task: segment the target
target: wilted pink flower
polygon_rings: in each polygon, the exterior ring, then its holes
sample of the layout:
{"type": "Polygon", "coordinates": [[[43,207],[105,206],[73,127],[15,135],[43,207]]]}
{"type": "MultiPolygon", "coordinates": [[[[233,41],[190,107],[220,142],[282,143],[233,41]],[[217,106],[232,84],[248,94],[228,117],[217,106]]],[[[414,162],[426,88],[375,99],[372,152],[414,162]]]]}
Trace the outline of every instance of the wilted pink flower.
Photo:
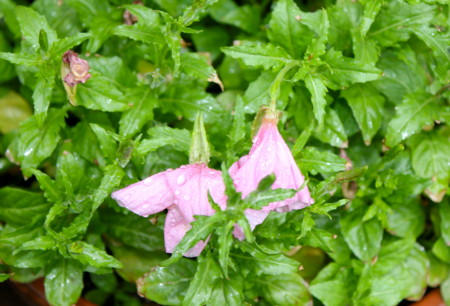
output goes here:
{"type": "MultiPolygon", "coordinates": [[[[215,212],[210,205],[207,194],[210,193],[214,201],[223,209],[225,209],[227,199],[224,193],[225,188],[220,171],[215,170],[208,168],[204,163],[197,163],[195,164],[186,165],[174,170],[170,169],[164,172],[156,174],[136,183],[112,193],[112,198],[116,200],[120,205],[139,215],[146,217],[152,214],[168,209],[164,231],[166,252],[172,253],[175,247],[181,240],[191,227],[190,223],[195,220],[194,215],[211,215],[215,212]]],[[[205,246],[205,242],[200,241],[184,255],[190,257],[194,257],[199,255],[205,246]]]]}
{"type": "MultiPolygon", "coordinates": [[[[263,119],[260,129],[253,141],[253,145],[249,154],[243,157],[231,166],[229,170],[230,175],[233,179],[237,191],[241,192],[244,198],[250,193],[255,190],[262,179],[270,174],[275,173],[276,179],[272,188],[297,189],[301,187],[305,180],[294,160],[293,156],[278,130],[277,125],[277,119],[269,117],[263,119]]],[[[279,202],[271,203],[260,210],[247,209],[245,213],[252,229],[263,222],[271,210],[282,212],[303,208],[313,203],[307,185],[293,197],[279,202]]],[[[234,235],[240,239],[244,238],[242,230],[237,226],[234,235]]]]}
{"type": "Polygon", "coordinates": [[[87,61],[79,58],[77,53],[71,50],[67,50],[64,54],[62,59],[64,63],[69,64],[69,71],[64,77],[64,81],[68,86],[73,87],[79,83],[84,83],[92,76],[89,73],[89,65],[87,61]]]}

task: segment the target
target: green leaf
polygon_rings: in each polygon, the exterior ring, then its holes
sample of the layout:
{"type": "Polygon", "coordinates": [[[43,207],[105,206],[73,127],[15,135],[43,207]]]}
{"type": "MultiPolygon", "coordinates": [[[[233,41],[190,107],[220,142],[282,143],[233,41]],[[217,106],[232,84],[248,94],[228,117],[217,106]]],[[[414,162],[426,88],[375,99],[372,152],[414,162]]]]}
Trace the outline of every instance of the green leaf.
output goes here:
{"type": "Polygon", "coordinates": [[[319,125],[323,123],[323,119],[325,111],[325,108],[327,104],[325,97],[328,90],[325,86],[325,82],[318,76],[313,76],[312,74],[308,74],[305,79],[305,84],[307,88],[311,94],[311,98],[314,112],[314,115],[317,120],[319,125]]]}
{"type": "Polygon", "coordinates": [[[28,225],[39,219],[43,219],[50,208],[50,204],[46,202],[42,195],[16,188],[9,187],[0,188],[0,198],[2,199],[0,202],[0,219],[5,222],[11,225],[23,226],[28,225]]]}
{"type": "Polygon", "coordinates": [[[192,132],[191,143],[189,151],[189,164],[199,163],[208,164],[210,159],[210,149],[206,134],[205,128],[204,126],[202,113],[199,112],[194,123],[193,131],[192,132]]]}
{"type": "Polygon", "coordinates": [[[445,280],[448,275],[450,271],[450,267],[445,263],[440,260],[430,251],[428,251],[427,254],[428,259],[430,263],[429,272],[427,276],[427,282],[428,286],[432,287],[436,287],[442,284],[445,280]]]}
{"type": "Polygon", "coordinates": [[[183,53],[181,56],[181,67],[182,71],[189,75],[204,81],[213,82],[217,84],[221,87],[222,91],[224,90],[223,85],[219,78],[217,73],[213,67],[208,62],[208,57],[204,55],[197,53],[183,53]]]}
{"type": "Polygon", "coordinates": [[[191,140],[190,132],[186,130],[177,129],[168,127],[156,127],[149,129],[150,139],[145,139],[141,141],[136,149],[139,155],[144,155],[159,148],[167,145],[171,145],[174,149],[183,152],[188,153],[189,151],[191,140]]]}
{"type": "Polygon", "coordinates": [[[46,20],[45,17],[37,13],[37,12],[30,8],[22,6],[16,6],[16,14],[17,20],[20,26],[22,37],[23,37],[24,45],[31,49],[30,51],[37,51],[40,47],[39,34],[42,30],[46,33],[47,39],[50,46],[57,40],[57,35],[55,31],[51,29],[46,20]]]}
{"type": "Polygon", "coordinates": [[[0,282],[4,282],[6,280],[10,278],[10,274],[2,273],[0,273],[0,282]]]}
{"type": "Polygon", "coordinates": [[[24,98],[12,90],[0,91],[0,133],[6,134],[7,133],[18,128],[20,124],[20,122],[30,117],[32,114],[30,106],[24,98]]]}
{"type": "Polygon", "coordinates": [[[390,206],[392,210],[390,214],[387,215],[387,223],[386,230],[391,234],[399,237],[406,238],[412,237],[416,238],[422,233],[425,227],[425,215],[424,208],[416,198],[411,201],[405,201],[404,197],[402,197],[403,201],[396,203],[391,204],[390,206]]]}
{"type": "Polygon", "coordinates": [[[450,38],[439,31],[437,29],[425,26],[419,26],[414,29],[414,34],[418,36],[420,39],[426,43],[428,47],[432,49],[434,53],[440,64],[448,67],[450,62],[450,54],[448,51],[448,47],[450,43],[450,38]]]}
{"type": "Polygon", "coordinates": [[[180,19],[184,26],[188,26],[195,22],[199,20],[209,7],[217,2],[219,0],[194,0],[194,1],[184,12],[180,19]]]}
{"type": "Polygon", "coordinates": [[[213,19],[220,23],[230,24],[239,28],[249,33],[254,33],[256,32],[260,22],[260,14],[257,7],[248,5],[238,6],[234,1],[230,0],[220,0],[210,9],[210,13],[213,19]]]}
{"type": "Polygon", "coordinates": [[[371,1],[366,1],[365,5],[364,6],[364,11],[360,26],[360,32],[362,36],[365,36],[375,19],[384,1],[385,0],[375,0],[371,1]]]}
{"type": "Polygon", "coordinates": [[[327,107],[325,111],[324,121],[322,125],[315,129],[314,136],[321,141],[329,144],[335,147],[339,147],[346,146],[347,136],[343,125],[338,115],[334,109],[327,107]]]}
{"type": "Polygon", "coordinates": [[[148,251],[164,250],[163,232],[160,228],[153,225],[146,219],[133,214],[125,215],[127,216],[111,212],[110,213],[102,212],[101,218],[107,226],[107,234],[118,240],[129,246],[148,251]],[[120,219],[120,223],[116,221],[120,219]]]}
{"type": "Polygon", "coordinates": [[[418,176],[425,178],[430,178],[434,179],[439,178],[448,178],[450,169],[450,144],[447,137],[435,134],[420,134],[412,140],[412,144],[411,148],[412,152],[412,165],[415,172],[418,176]]]}
{"type": "Polygon", "coordinates": [[[32,117],[21,123],[18,141],[18,158],[21,164],[21,169],[34,168],[38,167],[43,160],[50,156],[56,147],[60,139],[59,132],[64,122],[64,117],[67,112],[63,109],[59,110],[50,110],[43,126],[39,127],[38,123],[35,117],[32,117]]]}
{"type": "Polygon", "coordinates": [[[154,10],[145,6],[136,4],[130,4],[128,5],[123,5],[122,8],[125,8],[138,18],[138,23],[156,27],[160,25],[160,17],[158,13],[154,10]]]}
{"type": "Polygon", "coordinates": [[[320,271],[317,277],[314,279],[309,288],[312,295],[320,300],[325,305],[344,305],[350,301],[356,288],[357,280],[356,276],[353,274],[351,269],[333,262],[320,271]]]}
{"type": "Polygon", "coordinates": [[[287,306],[292,305],[307,305],[311,303],[311,298],[309,292],[307,283],[296,273],[266,276],[255,279],[261,293],[264,298],[273,305],[287,306]]]}
{"type": "MultiPolygon", "coordinates": [[[[269,88],[276,78],[276,74],[271,71],[263,71],[256,80],[251,83],[248,87],[243,98],[244,102],[244,113],[257,113],[262,105],[268,105],[270,101],[269,88]]],[[[280,95],[277,102],[277,106],[281,109],[283,109],[285,104],[288,102],[289,96],[292,91],[292,85],[288,82],[282,82],[279,89],[280,95]]]]}
{"type": "Polygon", "coordinates": [[[58,57],[62,56],[63,53],[71,49],[75,46],[77,46],[86,40],[86,39],[91,38],[92,35],[87,33],[78,33],[74,35],[69,37],[65,37],[59,40],[52,45],[50,52],[54,57],[58,57]]]}
{"type": "Polygon", "coordinates": [[[439,205],[440,226],[442,237],[445,242],[448,245],[450,245],[450,206],[448,201],[440,204],[439,205]]]}
{"type": "Polygon", "coordinates": [[[326,53],[325,58],[326,63],[329,65],[330,69],[325,72],[324,75],[327,79],[327,86],[333,89],[337,89],[343,86],[348,86],[354,83],[362,83],[375,80],[381,76],[382,72],[375,67],[357,61],[357,60],[343,56],[341,52],[331,49],[326,53]]]}
{"type": "Polygon", "coordinates": [[[178,261],[183,255],[193,247],[200,241],[205,241],[218,225],[221,221],[220,218],[221,214],[216,214],[211,216],[206,216],[200,215],[196,216],[196,220],[191,223],[192,226],[179,243],[175,248],[170,258],[164,262],[164,267],[178,261]]]}
{"type": "Polygon", "coordinates": [[[46,297],[50,304],[57,306],[68,306],[76,303],[81,294],[83,287],[83,270],[73,261],[68,259],[60,258],[58,260],[49,263],[46,273],[46,277],[44,283],[46,297]]]}
{"type": "Polygon", "coordinates": [[[435,14],[435,7],[422,3],[412,5],[402,1],[397,0],[393,1],[389,1],[387,5],[382,8],[378,16],[366,36],[376,39],[378,43],[384,46],[391,46],[400,41],[407,41],[412,32],[413,26],[417,25],[426,24],[432,20],[435,14]]]}
{"type": "Polygon", "coordinates": [[[383,229],[380,223],[377,219],[371,219],[367,221],[363,221],[364,209],[360,209],[346,213],[340,220],[341,230],[345,240],[351,249],[357,257],[364,261],[369,261],[378,254],[383,235],[383,229]]]}
{"type": "Polygon", "coordinates": [[[55,74],[56,72],[53,67],[44,64],[44,65],[40,67],[40,71],[37,75],[37,79],[36,86],[33,93],[32,97],[34,102],[34,111],[37,123],[39,127],[41,127],[47,115],[48,110],[53,89],[55,85],[55,74]]]}
{"type": "Polygon", "coordinates": [[[372,85],[368,84],[356,84],[346,89],[341,91],[341,95],[346,99],[361,130],[363,135],[364,141],[369,144],[376,133],[381,126],[384,117],[383,110],[384,99],[372,85]]]}
{"type": "Polygon", "coordinates": [[[410,243],[404,240],[399,240],[384,246],[381,251],[377,262],[370,276],[371,282],[370,293],[368,299],[363,302],[368,303],[379,303],[389,305],[395,305],[405,298],[410,298],[415,300],[421,298],[426,287],[426,276],[428,272],[428,260],[424,251],[419,245],[410,243]],[[409,244],[412,245],[404,249],[403,246],[409,244]]]}
{"type": "Polygon", "coordinates": [[[166,267],[158,267],[152,270],[137,281],[137,285],[139,294],[160,304],[165,305],[181,305],[191,282],[194,277],[197,265],[196,261],[185,258],[181,258],[178,262],[166,267]]]}
{"type": "Polygon", "coordinates": [[[387,128],[386,139],[386,146],[393,147],[412,135],[418,132],[426,125],[432,125],[437,110],[436,99],[433,97],[428,96],[424,94],[416,94],[414,95],[410,95],[406,97],[402,104],[397,107],[396,114],[390,122],[387,128]]]}
{"type": "Polygon", "coordinates": [[[100,185],[96,190],[92,200],[93,204],[92,211],[95,211],[111,193],[120,183],[124,174],[124,170],[117,165],[113,164],[109,164],[111,165],[106,166],[103,172],[104,175],[101,181],[100,185]]]}
{"type": "Polygon", "coordinates": [[[202,305],[206,303],[209,299],[214,285],[216,281],[220,278],[221,272],[220,267],[212,256],[206,256],[206,258],[200,256],[198,260],[197,270],[193,279],[191,282],[182,305],[202,305]]]}
{"type": "Polygon", "coordinates": [[[448,264],[450,264],[450,245],[447,244],[441,236],[433,245],[432,250],[432,251],[434,255],[442,261],[448,264]]]}
{"type": "Polygon", "coordinates": [[[329,151],[320,151],[313,147],[306,147],[299,155],[299,160],[300,166],[303,171],[307,171],[314,175],[318,173],[333,173],[345,170],[346,160],[336,155],[329,151]]]}
{"type": "Polygon", "coordinates": [[[97,248],[92,245],[82,241],[72,242],[68,247],[68,250],[71,257],[79,261],[83,264],[88,266],[92,266],[98,268],[106,268],[104,267],[113,268],[122,268],[122,264],[116,259],[104,251],[97,248]]]}
{"type": "Polygon", "coordinates": [[[61,201],[62,201],[64,195],[63,194],[59,189],[54,180],[53,180],[46,174],[36,169],[30,169],[31,172],[36,178],[38,180],[40,189],[44,192],[44,195],[47,200],[54,203],[61,201]]]}
{"type": "Polygon", "coordinates": [[[97,136],[100,147],[101,150],[105,157],[108,157],[112,159],[116,156],[117,152],[117,144],[111,133],[110,133],[104,129],[104,128],[99,125],[92,123],[91,122],[90,126],[93,131],[96,135],[97,136]]]}
{"type": "Polygon", "coordinates": [[[298,262],[285,256],[281,254],[267,254],[258,249],[256,246],[245,242],[241,243],[241,247],[245,253],[230,252],[230,255],[232,258],[239,262],[242,267],[251,268],[258,275],[268,274],[269,275],[276,275],[287,274],[292,273],[298,271],[298,262]]]}
{"type": "Polygon", "coordinates": [[[294,58],[300,59],[305,51],[308,44],[313,39],[313,32],[304,23],[302,19],[310,13],[305,13],[300,10],[293,0],[282,0],[277,2],[272,12],[272,16],[269,23],[268,32],[268,36],[271,42],[282,47],[294,58]],[[300,36],[303,39],[299,39],[300,36]]]}
{"type": "Polygon", "coordinates": [[[77,103],[89,109],[109,112],[122,111],[129,109],[129,107],[123,93],[113,84],[111,84],[110,80],[104,76],[93,74],[91,78],[84,84],[77,84],[77,103]]]}
{"type": "Polygon", "coordinates": [[[135,24],[131,26],[127,25],[119,25],[112,29],[111,34],[115,35],[129,38],[134,40],[141,41],[148,44],[160,44],[164,43],[164,37],[160,29],[151,27],[138,23],[140,24],[135,24]]]}
{"type": "Polygon", "coordinates": [[[251,43],[247,43],[239,46],[227,47],[223,47],[222,50],[225,54],[233,58],[239,59],[243,61],[246,65],[258,68],[269,69],[280,69],[284,65],[291,61],[289,55],[281,48],[271,44],[251,43]]]}
{"type": "Polygon", "coordinates": [[[321,10],[321,16],[320,25],[317,29],[318,37],[313,39],[313,41],[309,44],[305,54],[305,59],[311,60],[320,57],[325,53],[326,49],[326,44],[328,40],[328,36],[329,24],[328,16],[326,10],[321,10]]]}
{"type": "Polygon", "coordinates": [[[234,275],[229,279],[217,279],[209,300],[207,304],[212,306],[215,305],[225,304],[228,305],[242,305],[244,298],[242,290],[243,286],[243,279],[238,275],[234,275]]]}
{"type": "Polygon", "coordinates": [[[21,245],[21,246],[14,250],[13,254],[16,254],[22,251],[29,250],[41,250],[45,251],[54,249],[56,246],[56,241],[49,235],[45,235],[47,236],[43,236],[37,237],[38,238],[26,242],[21,245]]]}
{"type": "Polygon", "coordinates": [[[11,53],[4,52],[0,52],[0,59],[3,59],[8,61],[14,64],[20,65],[31,66],[37,66],[41,64],[43,62],[42,59],[34,54],[11,53]]]}

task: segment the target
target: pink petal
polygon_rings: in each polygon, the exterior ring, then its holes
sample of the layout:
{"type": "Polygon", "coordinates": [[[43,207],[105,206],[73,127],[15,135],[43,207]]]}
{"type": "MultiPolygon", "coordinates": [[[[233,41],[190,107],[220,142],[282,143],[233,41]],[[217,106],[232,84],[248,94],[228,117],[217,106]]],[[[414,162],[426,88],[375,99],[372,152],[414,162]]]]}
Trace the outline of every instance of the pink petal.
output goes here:
{"type": "Polygon", "coordinates": [[[225,188],[222,179],[220,171],[214,170],[209,168],[203,164],[191,164],[182,166],[171,173],[167,174],[167,179],[173,192],[175,198],[175,202],[184,218],[191,223],[196,215],[212,215],[214,211],[209,203],[207,195],[209,191],[213,199],[224,209],[226,205],[226,198],[224,192],[225,188]]]}
{"type": "MultiPolygon", "coordinates": [[[[168,213],[166,217],[164,232],[165,243],[166,253],[172,253],[176,247],[191,227],[190,223],[184,217],[180,211],[177,206],[173,205],[169,209],[168,213]]],[[[192,248],[183,255],[189,257],[194,257],[199,256],[201,252],[207,243],[200,241],[192,248]]]]}
{"type": "Polygon", "coordinates": [[[162,211],[174,203],[175,199],[167,182],[166,173],[171,173],[167,171],[149,177],[141,181],[119,190],[112,193],[111,197],[117,201],[119,205],[124,207],[137,214],[146,217],[149,215],[162,211]]]}
{"type": "MultiPolygon", "coordinates": [[[[249,222],[252,231],[253,231],[255,227],[263,222],[270,212],[266,211],[250,209],[246,209],[245,212],[244,212],[249,222]]],[[[235,225],[235,230],[234,228],[233,235],[238,239],[242,241],[245,237],[244,233],[242,229],[239,225],[235,225]]]]}
{"type": "MultiPolygon", "coordinates": [[[[278,130],[275,120],[271,119],[265,118],[257,135],[253,141],[253,145],[249,154],[243,157],[232,166],[229,171],[231,177],[233,178],[236,189],[245,197],[250,193],[256,189],[261,179],[273,173],[275,174],[276,178],[272,188],[297,189],[303,184],[305,180],[298,167],[287,145],[278,130]]],[[[308,188],[306,186],[292,198],[282,201],[271,203],[263,208],[262,211],[266,212],[265,217],[262,213],[258,218],[251,214],[246,214],[254,227],[262,222],[269,211],[276,210],[280,212],[303,208],[313,203],[313,199],[310,196],[308,188]]]]}

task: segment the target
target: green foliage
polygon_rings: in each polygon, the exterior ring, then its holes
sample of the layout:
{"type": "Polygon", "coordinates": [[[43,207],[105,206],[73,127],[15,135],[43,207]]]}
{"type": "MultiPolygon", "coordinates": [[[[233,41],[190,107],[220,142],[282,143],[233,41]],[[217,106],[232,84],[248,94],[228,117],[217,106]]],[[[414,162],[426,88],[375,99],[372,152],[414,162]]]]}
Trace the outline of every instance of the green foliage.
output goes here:
{"type": "Polygon", "coordinates": [[[120,0],[36,0],[30,5],[17,5],[25,1],[0,0],[0,249],[0,280],[30,281],[43,275],[47,299],[51,305],[73,305],[81,295],[92,302],[140,305],[135,293],[163,305],[312,305],[396,305],[406,299],[419,300],[427,286],[440,287],[444,300],[450,302],[450,213],[448,191],[450,172],[449,86],[450,73],[449,6],[446,1],[378,0],[301,1],[157,0],[135,4],[120,0]],[[224,211],[210,198],[213,216],[196,216],[192,226],[170,257],[164,251],[164,212],[144,219],[120,207],[110,197],[112,192],[164,170],[188,164],[192,139],[195,145],[193,162],[210,158],[209,168],[221,169],[228,199],[224,211]],[[278,126],[306,180],[314,202],[311,206],[288,212],[273,212],[252,231],[244,211],[289,198],[299,190],[272,189],[276,177],[270,174],[243,200],[228,173],[229,166],[250,150],[252,120],[262,106],[272,104],[282,111],[278,126]],[[91,78],[66,92],[62,55],[72,49],[89,63],[91,78]],[[201,240],[208,243],[197,260],[182,256],[201,240]],[[246,239],[241,241],[232,236],[236,229],[242,230],[246,239]],[[313,250],[308,256],[300,257],[300,250],[313,250]]]}

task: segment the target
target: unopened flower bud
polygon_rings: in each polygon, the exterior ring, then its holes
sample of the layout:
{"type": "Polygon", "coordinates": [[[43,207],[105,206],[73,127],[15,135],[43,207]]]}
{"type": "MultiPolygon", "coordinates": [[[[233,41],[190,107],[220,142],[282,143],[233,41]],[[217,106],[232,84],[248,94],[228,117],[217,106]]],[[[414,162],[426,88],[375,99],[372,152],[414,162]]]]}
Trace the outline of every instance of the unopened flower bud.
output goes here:
{"type": "Polygon", "coordinates": [[[89,65],[87,61],[79,58],[77,53],[71,50],[67,50],[64,54],[62,59],[64,63],[68,64],[68,72],[63,78],[64,81],[68,86],[73,87],[79,83],[84,83],[92,76],[89,73],[89,65]]]}

